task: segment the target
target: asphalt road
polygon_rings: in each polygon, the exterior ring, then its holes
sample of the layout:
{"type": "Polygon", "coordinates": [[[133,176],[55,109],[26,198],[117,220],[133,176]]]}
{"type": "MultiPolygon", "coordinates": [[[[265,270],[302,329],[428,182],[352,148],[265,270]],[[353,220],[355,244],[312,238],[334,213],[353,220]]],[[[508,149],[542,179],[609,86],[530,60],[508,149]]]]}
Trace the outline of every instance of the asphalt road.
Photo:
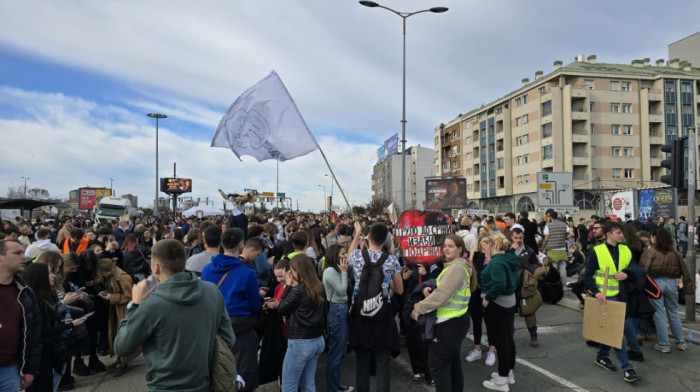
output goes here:
{"type": "MultiPolygon", "coordinates": [[[[517,358],[515,371],[516,383],[510,387],[512,391],[630,391],[634,390],[695,391],[700,383],[700,375],[696,367],[700,360],[700,346],[690,346],[686,352],[677,351],[673,346],[670,355],[652,350],[653,343],[644,342],[642,349],[647,361],[642,363],[632,362],[642,380],[634,384],[624,383],[622,371],[610,372],[595,365],[596,349],[586,346],[582,336],[582,311],[578,309],[576,300],[569,294],[557,305],[544,304],[537,313],[540,347],[536,348],[529,347],[529,335],[522,318],[516,316],[516,330],[515,335],[517,358]]],[[[76,391],[97,391],[102,392],[123,391],[136,392],[145,391],[145,361],[140,356],[131,363],[129,372],[118,379],[104,373],[85,377],[76,377],[76,391]]],[[[412,392],[435,390],[425,383],[412,381],[407,352],[403,346],[401,355],[392,361],[392,391],[412,392]]],[[[465,378],[465,390],[472,391],[485,390],[481,384],[497,368],[484,366],[483,360],[471,363],[463,362],[462,367],[465,378]]],[[[340,382],[354,386],[355,357],[351,352],[343,362],[340,382]]],[[[317,391],[325,391],[325,354],[319,360],[316,376],[317,391]]],[[[463,358],[472,349],[473,343],[469,335],[463,343],[461,349],[463,358]]],[[[695,331],[694,336],[700,338],[699,323],[683,323],[684,331],[689,327],[695,331]]],[[[274,384],[260,387],[259,391],[279,391],[274,384]]],[[[107,366],[113,361],[107,357],[101,357],[107,366]]],[[[619,368],[618,364],[611,351],[612,362],[619,368]]]]}

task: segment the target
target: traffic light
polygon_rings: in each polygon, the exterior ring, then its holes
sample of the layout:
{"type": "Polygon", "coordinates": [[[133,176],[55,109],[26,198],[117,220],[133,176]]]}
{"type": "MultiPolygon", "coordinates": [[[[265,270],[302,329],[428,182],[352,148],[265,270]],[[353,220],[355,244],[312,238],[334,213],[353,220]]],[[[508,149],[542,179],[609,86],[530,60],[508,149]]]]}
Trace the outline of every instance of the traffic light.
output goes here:
{"type": "Polygon", "coordinates": [[[683,139],[678,139],[662,146],[661,151],[671,154],[669,158],[661,161],[661,166],[669,169],[670,173],[660,177],[660,181],[678,189],[685,189],[685,167],[684,156],[685,152],[683,139]]]}

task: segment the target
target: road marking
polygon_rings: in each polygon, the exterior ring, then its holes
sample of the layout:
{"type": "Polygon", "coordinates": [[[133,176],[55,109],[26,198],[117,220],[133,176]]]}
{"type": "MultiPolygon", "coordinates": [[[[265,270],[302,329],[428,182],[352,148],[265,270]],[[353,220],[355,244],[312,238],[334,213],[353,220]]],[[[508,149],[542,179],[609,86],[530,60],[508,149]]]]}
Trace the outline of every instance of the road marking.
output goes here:
{"type": "Polygon", "coordinates": [[[516,362],[520,364],[530,368],[555,381],[572,390],[578,392],[588,392],[587,390],[577,385],[572,383],[565,379],[559,376],[524,359],[520,358],[516,358],[516,362]]]}

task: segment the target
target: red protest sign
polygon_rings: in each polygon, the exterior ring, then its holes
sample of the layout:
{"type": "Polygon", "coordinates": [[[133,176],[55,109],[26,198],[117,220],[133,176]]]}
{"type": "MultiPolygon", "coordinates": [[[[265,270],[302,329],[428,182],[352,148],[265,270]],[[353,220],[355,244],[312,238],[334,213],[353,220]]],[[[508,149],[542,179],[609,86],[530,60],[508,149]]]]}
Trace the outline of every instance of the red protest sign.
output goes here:
{"type": "Polygon", "coordinates": [[[406,210],[401,215],[398,220],[395,230],[395,235],[403,256],[408,262],[415,263],[430,263],[442,256],[443,252],[442,247],[446,236],[452,232],[451,224],[447,215],[441,211],[437,210],[422,211],[414,210],[406,210]]]}

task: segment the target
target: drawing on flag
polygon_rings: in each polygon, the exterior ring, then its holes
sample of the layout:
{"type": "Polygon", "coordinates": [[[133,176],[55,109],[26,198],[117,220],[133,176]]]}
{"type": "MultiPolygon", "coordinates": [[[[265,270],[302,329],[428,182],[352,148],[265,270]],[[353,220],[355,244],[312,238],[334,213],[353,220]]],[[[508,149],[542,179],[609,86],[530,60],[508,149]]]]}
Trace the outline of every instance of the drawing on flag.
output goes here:
{"type": "Polygon", "coordinates": [[[224,115],[219,124],[210,147],[230,148],[240,161],[242,155],[252,156],[259,161],[270,159],[284,161],[305,155],[320,148],[307,126],[292,98],[276,72],[272,71],[269,75],[247,90],[236,99],[224,115]]]}

